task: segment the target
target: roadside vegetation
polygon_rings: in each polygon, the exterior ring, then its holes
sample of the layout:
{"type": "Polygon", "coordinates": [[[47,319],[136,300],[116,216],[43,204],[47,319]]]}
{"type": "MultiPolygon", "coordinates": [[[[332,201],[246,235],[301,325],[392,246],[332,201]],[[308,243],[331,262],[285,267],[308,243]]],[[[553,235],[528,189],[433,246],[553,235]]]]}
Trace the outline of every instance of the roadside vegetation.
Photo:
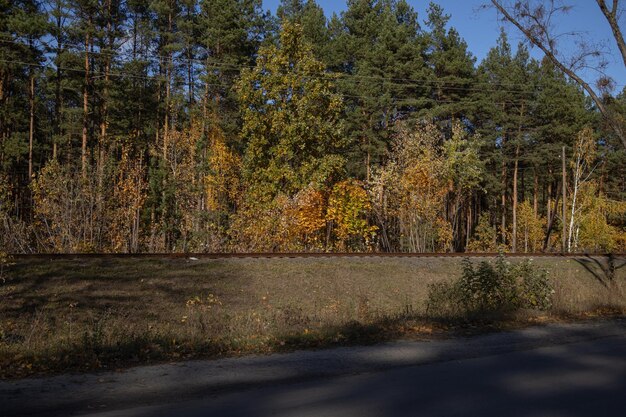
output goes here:
{"type": "Polygon", "coordinates": [[[626,278],[625,258],[616,258],[611,261],[602,257],[584,257],[575,259],[539,258],[534,261],[495,259],[473,264],[454,258],[375,258],[257,259],[202,260],[95,259],[14,261],[4,272],[5,281],[0,283],[0,378],[11,378],[72,371],[115,369],[144,364],[198,358],[213,358],[377,342],[400,338],[431,338],[502,329],[549,321],[612,314],[625,314],[626,308],[623,288],[626,278]]]}
{"type": "Polygon", "coordinates": [[[553,284],[549,278],[547,269],[536,267],[529,258],[514,264],[507,262],[501,253],[494,262],[482,261],[476,267],[469,258],[464,259],[460,278],[451,282],[441,282],[432,284],[429,288],[427,307],[427,315],[431,316],[456,317],[475,317],[487,314],[495,314],[510,313],[525,309],[532,309],[540,311],[549,311],[552,305],[553,284]]]}

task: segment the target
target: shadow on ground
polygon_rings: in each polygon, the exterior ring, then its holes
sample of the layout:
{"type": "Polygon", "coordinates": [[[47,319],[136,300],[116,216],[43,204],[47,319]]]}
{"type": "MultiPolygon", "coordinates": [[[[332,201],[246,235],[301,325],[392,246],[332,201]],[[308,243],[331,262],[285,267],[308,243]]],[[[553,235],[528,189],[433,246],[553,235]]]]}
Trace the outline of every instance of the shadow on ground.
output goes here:
{"type": "Polygon", "coordinates": [[[63,415],[111,410],[111,416],[167,416],[182,415],[257,416],[304,416],[337,415],[343,416],[476,415],[486,416],[517,415],[584,416],[595,415],[619,415],[626,405],[626,320],[617,319],[610,322],[540,327],[513,332],[436,342],[398,342],[367,347],[344,348],[268,356],[137,368],[121,373],[66,376],[44,379],[0,383],[0,397],[8,414],[63,415]]]}

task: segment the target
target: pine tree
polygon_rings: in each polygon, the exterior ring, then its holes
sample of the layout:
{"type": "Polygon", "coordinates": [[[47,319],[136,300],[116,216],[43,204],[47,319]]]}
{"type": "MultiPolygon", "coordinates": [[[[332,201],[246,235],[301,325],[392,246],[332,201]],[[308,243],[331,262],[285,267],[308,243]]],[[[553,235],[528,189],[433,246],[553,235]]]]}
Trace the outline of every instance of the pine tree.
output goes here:
{"type": "Polygon", "coordinates": [[[312,45],[315,57],[328,65],[327,58],[330,38],[327,26],[327,21],[322,8],[313,0],[281,0],[280,4],[277,10],[277,17],[283,21],[287,20],[291,22],[301,25],[305,39],[312,45]]]}
{"type": "MultiPolygon", "coordinates": [[[[593,119],[588,111],[589,107],[588,102],[580,88],[566,79],[564,75],[548,60],[544,58],[538,70],[538,92],[536,106],[533,116],[536,127],[536,141],[530,154],[540,163],[535,164],[541,171],[546,190],[546,199],[544,203],[547,220],[547,233],[548,239],[552,230],[556,225],[558,201],[561,197],[560,188],[562,183],[561,178],[561,147],[566,146],[566,155],[571,155],[576,135],[579,130],[593,119]]],[[[546,239],[546,245],[550,240],[546,239]]]]}
{"type": "Polygon", "coordinates": [[[471,92],[475,81],[474,71],[474,64],[475,60],[467,50],[467,45],[454,28],[446,29],[450,16],[445,14],[440,6],[431,2],[427,11],[428,17],[426,23],[430,31],[428,35],[428,43],[427,60],[432,71],[430,81],[430,106],[424,113],[441,120],[457,119],[462,120],[473,120],[473,111],[472,96],[471,92]]]}
{"type": "Polygon", "coordinates": [[[508,137],[511,127],[506,120],[509,114],[507,110],[508,102],[508,96],[513,87],[508,84],[508,76],[511,70],[512,62],[512,51],[506,33],[502,30],[495,46],[490,51],[477,70],[477,79],[482,87],[474,96],[477,103],[477,115],[474,125],[483,138],[482,154],[488,168],[484,181],[485,192],[490,198],[485,206],[494,213],[499,206],[499,213],[498,220],[501,240],[505,240],[507,219],[507,206],[506,196],[508,177],[508,172],[507,168],[508,160],[504,151],[507,145],[508,137]]]}
{"type": "MultiPolygon", "coordinates": [[[[228,137],[235,136],[239,127],[240,117],[237,101],[232,89],[235,79],[242,69],[253,64],[254,56],[264,36],[268,23],[268,17],[261,12],[261,0],[200,0],[199,26],[201,28],[198,41],[201,48],[201,58],[205,63],[202,78],[202,117],[206,122],[212,113],[222,115],[218,120],[228,137]]],[[[209,130],[205,123],[204,131],[209,130]]]]}
{"type": "Polygon", "coordinates": [[[484,143],[483,151],[492,173],[486,181],[488,193],[495,197],[495,193],[501,194],[498,202],[493,199],[490,203],[494,209],[498,204],[500,209],[500,241],[505,244],[509,235],[509,212],[511,213],[512,249],[516,251],[517,213],[517,203],[521,196],[523,200],[524,187],[519,188],[524,179],[523,174],[530,163],[528,152],[530,145],[535,141],[534,128],[531,122],[535,107],[536,73],[536,63],[529,59],[528,51],[522,44],[518,45],[517,52],[513,55],[506,34],[502,31],[496,47],[491,50],[479,69],[479,79],[486,87],[474,96],[479,100],[478,116],[481,120],[479,131],[483,133],[484,143]]]}
{"type": "Polygon", "coordinates": [[[31,180],[34,173],[37,154],[41,153],[44,144],[41,136],[42,124],[38,117],[43,107],[40,103],[41,68],[43,61],[43,49],[42,40],[47,31],[46,21],[39,2],[32,0],[0,1],[0,176],[9,175],[14,189],[17,194],[15,210],[28,218],[28,193],[25,187],[31,180]]]}
{"type": "Polygon", "coordinates": [[[332,68],[346,74],[338,84],[347,101],[346,114],[348,134],[353,143],[349,160],[349,173],[362,178],[369,178],[371,167],[380,163],[390,145],[394,122],[405,118],[423,106],[427,91],[424,86],[407,80],[424,78],[427,70],[424,59],[425,44],[415,11],[404,1],[384,1],[353,0],[348,2],[348,7],[341,17],[342,26],[340,31],[336,19],[331,22],[332,44],[336,56],[329,58],[332,68]]]}

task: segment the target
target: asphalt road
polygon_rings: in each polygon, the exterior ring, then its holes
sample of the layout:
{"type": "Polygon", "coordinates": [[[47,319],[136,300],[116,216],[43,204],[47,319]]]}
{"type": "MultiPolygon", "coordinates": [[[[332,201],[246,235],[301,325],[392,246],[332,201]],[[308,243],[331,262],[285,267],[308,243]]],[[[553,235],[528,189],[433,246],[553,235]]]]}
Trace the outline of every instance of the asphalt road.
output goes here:
{"type": "Polygon", "coordinates": [[[173,404],[150,406],[90,415],[95,417],[116,416],[126,417],[169,416],[293,416],[304,417],[339,416],[343,417],[392,416],[580,416],[623,416],[626,411],[626,336],[543,348],[479,358],[400,368],[388,371],[256,389],[173,404]]]}
{"type": "Polygon", "coordinates": [[[199,416],[316,416],[487,416],[623,416],[626,409],[626,318],[573,324],[555,324],[467,338],[423,341],[399,341],[376,345],[207,361],[192,361],[133,368],[125,371],[67,375],[0,382],[0,417],[29,416],[61,416],[80,415],[96,417],[199,416]]]}

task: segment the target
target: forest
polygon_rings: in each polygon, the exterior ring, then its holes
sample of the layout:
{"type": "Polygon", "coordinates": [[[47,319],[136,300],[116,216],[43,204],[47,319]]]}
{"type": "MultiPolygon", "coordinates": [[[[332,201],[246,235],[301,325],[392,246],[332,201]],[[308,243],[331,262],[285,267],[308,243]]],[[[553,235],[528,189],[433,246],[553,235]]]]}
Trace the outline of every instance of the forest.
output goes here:
{"type": "MultiPolygon", "coordinates": [[[[457,30],[449,24],[449,12],[433,2],[422,17],[404,0],[348,0],[345,12],[328,17],[314,0],[283,0],[275,15],[263,10],[261,0],[0,0],[0,251],[11,253],[270,252],[621,252],[626,251],[626,148],[584,89],[550,60],[532,58],[527,43],[513,44],[503,29],[485,58],[479,63],[457,30]]],[[[626,122],[626,86],[605,81],[600,96],[602,110],[610,109],[623,127],[626,122]]]]}

